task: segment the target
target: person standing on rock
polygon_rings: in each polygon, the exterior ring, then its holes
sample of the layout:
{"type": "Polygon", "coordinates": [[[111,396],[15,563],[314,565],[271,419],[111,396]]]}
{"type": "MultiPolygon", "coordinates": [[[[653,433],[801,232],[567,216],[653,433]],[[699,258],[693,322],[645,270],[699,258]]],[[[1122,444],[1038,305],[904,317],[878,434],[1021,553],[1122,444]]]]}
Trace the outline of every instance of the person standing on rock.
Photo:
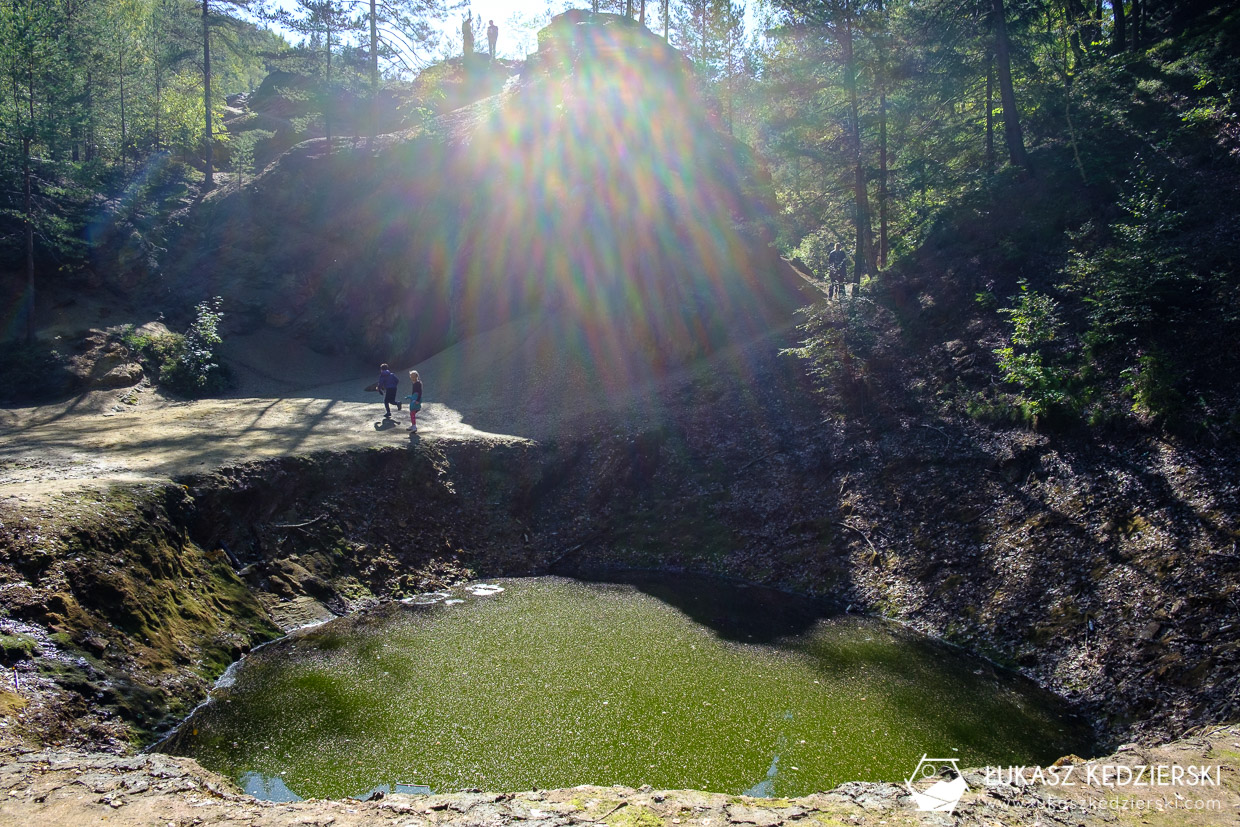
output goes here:
{"type": "Polygon", "coordinates": [[[377,389],[384,394],[385,419],[391,419],[391,405],[395,405],[397,410],[401,410],[401,403],[397,401],[396,392],[399,382],[398,377],[391,372],[387,363],[383,363],[380,367],[380,372],[377,384],[377,389]]]}
{"type": "Polygon", "coordinates": [[[407,429],[411,433],[417,433],[416,418],[416,414],[421,408],[421,400],[423,387],[418,370],[409,371],[409,377],[412,383],[411,395],[404,397],[409,400],[409,412],[411,424],[407,429]]]}
{"type": "Polygon", "coordinates": [[[490,60],[494,61],[496,57],[496,46],[499,30],[493,19],[488,21],[487,36],[489,47],[490,60]]]}

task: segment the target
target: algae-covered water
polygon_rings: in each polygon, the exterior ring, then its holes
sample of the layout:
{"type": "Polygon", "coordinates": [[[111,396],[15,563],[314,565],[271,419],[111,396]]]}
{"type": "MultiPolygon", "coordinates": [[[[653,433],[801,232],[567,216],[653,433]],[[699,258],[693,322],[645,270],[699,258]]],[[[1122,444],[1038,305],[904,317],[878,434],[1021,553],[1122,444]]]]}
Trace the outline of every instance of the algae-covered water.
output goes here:
{"type": "Polygon", "coordinates": [[[1021,678],[892,624],[853,616],[830,616],[817,604],[782,593],[683,575],[629,576],[624,582],[590,583],[558,578],[511,579],[467,586],[306,630],[249,655],[164,749],[196,758],[206,767],[236,779],[260,798],[339,797],[412,783],[442,792],[476,787],[504,791],[595,783],[784,796],[826,790],[846,780],[903,780],[923,755],[959,758],[959,766],[1045,763],[1069,752],[1088,753],[1087,732],[1058,699],[1021,678]]]}

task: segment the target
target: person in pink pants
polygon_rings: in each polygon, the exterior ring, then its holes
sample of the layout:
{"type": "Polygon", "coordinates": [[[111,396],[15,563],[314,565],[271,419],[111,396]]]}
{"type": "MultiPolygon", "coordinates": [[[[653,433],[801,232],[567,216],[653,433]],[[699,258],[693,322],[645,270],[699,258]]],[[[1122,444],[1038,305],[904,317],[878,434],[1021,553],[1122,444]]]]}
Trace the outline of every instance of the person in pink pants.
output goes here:
{"type": "Polygon", "coordinates": [[[416,419],[416,415],[421,407],[421,398],[423,390],[423,386],[418,371],[413,370],[408,373],[412,384],[411,394],[403,398],[409,400],[409,412],[411,423],[407,430],[412,433],[417,432],[416,419]]]}

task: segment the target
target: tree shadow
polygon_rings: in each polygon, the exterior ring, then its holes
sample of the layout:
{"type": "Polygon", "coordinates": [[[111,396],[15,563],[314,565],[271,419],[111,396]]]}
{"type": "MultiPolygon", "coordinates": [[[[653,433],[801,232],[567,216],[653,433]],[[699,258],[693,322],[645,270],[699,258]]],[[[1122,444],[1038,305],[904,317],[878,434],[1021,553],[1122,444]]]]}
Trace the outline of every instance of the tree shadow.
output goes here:
{"type": "Polygon", "coordinates": [[[723,639],[739,643],[767,644],[804,634],[822,619],[840,614],[839,609],[827,602],[745,582],[686,572],[617,571],[587,570],[576,573],[576,578],[586,582],[630,586],[675,608],[697,623],[710,629],[723,639]]]}

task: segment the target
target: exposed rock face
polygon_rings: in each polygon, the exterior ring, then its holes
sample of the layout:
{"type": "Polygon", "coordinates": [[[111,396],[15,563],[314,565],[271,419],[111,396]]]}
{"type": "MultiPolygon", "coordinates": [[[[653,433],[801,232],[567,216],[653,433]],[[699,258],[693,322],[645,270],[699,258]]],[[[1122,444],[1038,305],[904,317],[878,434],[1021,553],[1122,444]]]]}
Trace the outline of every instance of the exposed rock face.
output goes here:
{"type": "Polygon", "coordinates": [[[307,142],[286,153],[253,187],[209,200],[171,252],[168,269],[193,296],[223,295],[233,317],[260,323],[275,309],[293,329],[326,349],[364,350],[385,357],[429,355],[445,343],[537,310],[593,339],[624,340],[626,355],[645,370],[665,367],[769,325],[772,311],[784,315],[801,301],[790,282],[782,282],[766,226],[773,211],[769,182],[747,148],[716,129],[697,95],[687,61],[647,30],[615,15],[561,14],[540,36],[540,50],[505,92],[428,122],[425,128],[327,152],[323,142],[307,142]]]}
{"type": "Polygon", "coordinates": [[[70,371],[79,386],[101,390],[131,387],[143,379],[144,373],[134,354],[119,340],[114,331],[92,329],[78,345],[79,351],[70,361],[70,371]]]}

